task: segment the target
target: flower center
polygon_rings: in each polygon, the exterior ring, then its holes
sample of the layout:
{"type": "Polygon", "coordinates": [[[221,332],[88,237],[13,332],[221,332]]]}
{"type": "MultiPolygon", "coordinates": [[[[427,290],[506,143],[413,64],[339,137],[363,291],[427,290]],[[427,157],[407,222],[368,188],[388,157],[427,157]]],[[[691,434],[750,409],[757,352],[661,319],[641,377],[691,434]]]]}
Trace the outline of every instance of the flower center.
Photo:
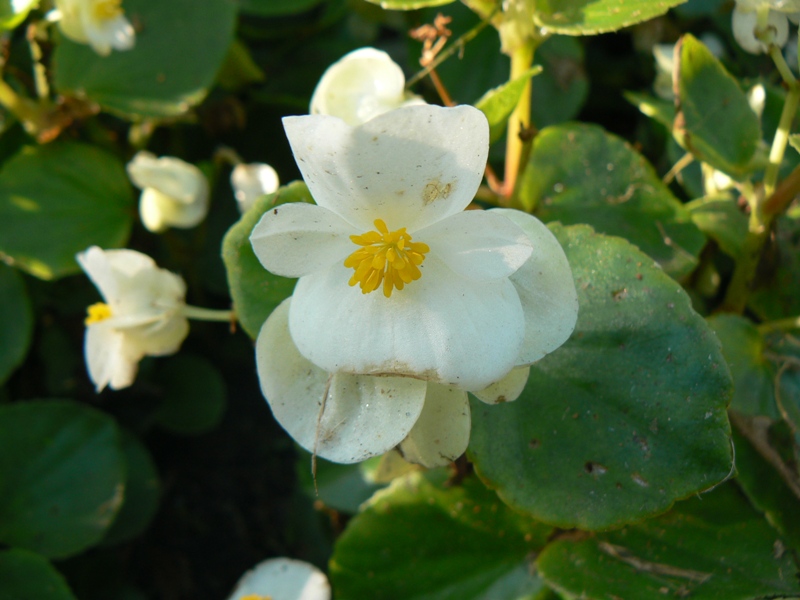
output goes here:
{"type": "Polygon", "coordinates": [[[111,20],[125,13],[121,7],[122,0],[101,0],[94,5],[93,10],[94,18],[100,21],[111,20]]]}
{"type": "Polygon", "coordinates": [[[418,267],[425,260],[425,255],[430,249],[426,244],[412,241],[412,237],[403,227],[391,233],[382,219],[375,219],[374,224],[376,229],[363,234],[350,236],[351,240],[361,248],[352,253],[344,262],[344,266],[356,270],[349,281],[350,287],[358,284],[364,294],[375,291],[382,284],[384,296],[390,297],[394,289],[402,290],[406,284],[419,279],[422,274],[418,267]]]}
{"type": "Polygon", "coordinates": [[[88,307],[87,312],[87,316],[85,320],[85,325],[88,326],[101,322],[112,316],[111,309],[107,304],[100,302],[101,303],[96,303],[88,307]]]}

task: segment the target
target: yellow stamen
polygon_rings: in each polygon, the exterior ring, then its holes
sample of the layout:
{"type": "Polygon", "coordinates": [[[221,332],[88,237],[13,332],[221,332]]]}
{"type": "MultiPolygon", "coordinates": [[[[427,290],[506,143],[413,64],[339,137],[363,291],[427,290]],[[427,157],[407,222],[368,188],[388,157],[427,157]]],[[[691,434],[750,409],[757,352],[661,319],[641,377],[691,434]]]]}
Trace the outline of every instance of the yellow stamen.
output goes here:
{"type": "Polygon", "coordinates": [[[394,289],[402,290],[405,285],[420,278],[422,274],[418,267],[425,259],[425,255],[430,249],[426,244],[412,241],[412,236],[403,228],[390,233],[384,221],[376,218],[374,224],[377,231],[369,231],[361,235],[350,236],[351,241],[362,247],[352,253],[344,262],[345,267],[354,269],[354,273],[349,282],[350,287],[358,284],[364,294],[377,290],[381,285],[385,296],[390,297],[394,289]]]}
{"type": "Polygon", "coordinates": [[[264,596],[256,594],[250,594],[248,595],[243,597],[238,600],[272,600],[270,596],[264,596]]]}
{"type": "Polygon", "coordinates": [[[101,0],[95,4],[93,8],[94,18],[101,21],[113,19],[125,13],[121,7],[122,0],[101,0]]]}
{"type": "Polygon", "coordinates": [[[85,325],[87,326],[98,323],[107,319],[112,316],[111,309],[107,304],[100,302],[101,303],[96,303],[88,307],[87,312],[87,316],[85,320],[85,325]]]}

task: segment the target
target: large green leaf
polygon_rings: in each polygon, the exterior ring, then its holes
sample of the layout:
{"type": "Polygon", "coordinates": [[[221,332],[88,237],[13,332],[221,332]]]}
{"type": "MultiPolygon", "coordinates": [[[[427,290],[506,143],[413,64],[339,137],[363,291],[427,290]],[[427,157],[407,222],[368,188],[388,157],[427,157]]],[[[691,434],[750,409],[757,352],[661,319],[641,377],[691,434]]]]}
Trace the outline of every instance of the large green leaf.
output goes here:
{"type": "Polygon", "coordinates": [[[482,479],[510,505],[531,514],[536,519],[566,528],[602,529],[638,520],[667,510],[674,501],[710,487],[729,475],[732,468],[730,430],[725,409],[732,393],[731,378],[716,337],[701,317],[692,310],[687,294],[651,260],[622,239],[596,234],[586,226],[564,227],[550,226],[563,246],[572,268],[580,303],[577,327],[568,343],[532,366],[526,389],[516,402],[492,406],[472,401],[473,428],[468,453],[482,479]]]}
{"type": "Polygon", "coordinates": [[[704,233],[717,242],[722,250],[734,259],[738,258],[742,250],[743,243],[748,233],[748,218],[739,208],[736,201],[731,194],[700,198],[687,204],[693,221],[700,229],[704,233]]]}
{"type": "Polygon", "coordinates": [[[35,553],[18,549],[13,549],[0,552],[0,600],[76,600],[64,579],[56,569],[51,565],[47,559],[35,553]]]}
{"type": "Polygon", "coordinates": [[[460,600],[514,600],[535,592],[541,584],[530,574],[526,558],[528,554],[543,547],[552,528],[537,523],[510,510],[474,478],[467,478],[460,486],[443,487],[444,474],[439,470],[426,473],[414,472],[397,480],[387,489],[377,493],[360,514],[353,519],[344,533],[337,541],[330,565],[330,575],[335,588],[342,598],[381,600],[442,600],[456,598],[460,600]]]}
{"type": "Polygon", "coordinates": [[[547,127],[535,138],[529,161],[523,175],[519,197],[524,207],[529,210],[535,207],[537,215],[544,221],[559,221],[565,224],[585,223],[592,225],[598,232],[624,237],[660,263],[669,274],[679,277],[690,272],[697,265],[697,257],[704,244],[705,238],[692,221],[690,214],[661,181],[652,166],[623,140],[594,125],[572,123],[547,127]]]}
{"type": "Polygon", "coordinates": [[[2,309],[0,313],[0,386],[4,383],[14,369],[22,363],[28,351],[30,345],[33,327],[33,311],[21,276],[13,269],[0,263],[0,298],[2,298],[2,309]]]}
{"type": "Polygon", "coordinates": [[[56,142],[45,146],[26,147],[7,162],[0,173],[0,255],[5,254],[14,265],[44,279],[57,278],[80,270],[74,255],[93,244],[105,248],[122,246],[128,240],[134,215],[134,201],[132,191],[124,166],[116,157],[95,147],[76,142],[56,142]]]}
{"type": "Polygon", "coordinates": [[[114,420],[98,411],[72,401],[31,401],[0,406],[0,541],[38,552],[51,558],[62,558],[75,554],[100,541],[122,504],[125,479],[125,462],[114,420]]]}
{"type": "Polygon", "coordinates": [[[152,117],[174,116],[185,112],[204,98],[210,87],[233,39],[237,4],[231,0],[204,0],[200,5],[194,0],[125,0],[126,16],[136,25],[136,45],[131,51],[115,51],[107,57],[98,56],[89,46],[75,43],[62,37],[54,55],[56,87],[60,93],[87,98],[110,110],[126,115],[152,117]]]}
{"type": "Polygon", "coordinates": [[[673,132],[677,140],[697,158],[732,176],[742,176],[752,169],[751,163],[761,138],[761,128],[758,118],[751,108],[744,93],[736,81],[725,69],[718,59],[697,39],[687,34],[681,40],[678,69],[679,102],[673,132]]]}
{"type": "Polygon", "coordinates": [[[254,254],[249,238],[253,229],[264,213],[278,205],[289,202],[313,202],[304,182],[294,182],[281,188],[276,194],[262,197],[229,231],[223,240],[222,253],[237,318],[246,332],[253,338],[257,336],[263,323],[275,307],[293,292],[295,280],[277,276],[266,271],[254,254]]]}
{"type": "Polygon", "coordinates": [[[624,27],[648,20],[666,13],[668,9],[684,2],[686,0],[626,0],[622,2],[618,0],[537,0],[534,18],[538,25],[552,32],[570,35],[589,35],[620,30],[624,27]]]}
{"type": "Polygon", "coordinates": [[[775,532],[749,505],[731,483],[710,494],[679,504],[672,512],[659,518],[576,542],[564,540],[549,545],[538,558],[537,567],[545,580],[567,596],[595,600],[622,598],[626,600],[652,600],[658,598],[690,598],[694,600],[752,600],[764,598],[797,597],[800,593],[795,562],[791,553],[777,549],[775,532]]]}

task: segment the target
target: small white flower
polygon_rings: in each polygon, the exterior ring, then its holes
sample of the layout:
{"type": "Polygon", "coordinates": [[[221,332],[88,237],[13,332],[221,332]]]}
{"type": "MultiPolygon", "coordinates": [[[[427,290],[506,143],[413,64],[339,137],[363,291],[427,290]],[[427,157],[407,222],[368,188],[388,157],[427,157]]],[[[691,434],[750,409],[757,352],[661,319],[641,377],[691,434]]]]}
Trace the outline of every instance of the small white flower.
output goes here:
{"type": "Polygon", "coordinates": [[[263,163],[256,163],[248,164],[240,163],[234,167],[231,173],[231,184],[241,213],[246,212],[260,196],[273,194],[280,186],[278,174],[270,165],[263,163]]]}
{"type": "Polygon", "coordinates": [[[302,561],[285,558],[273,558],[260,563],[240,579],[228,600],[330,600],[331,592],[329,583],[325,575],[314,566],[302,561]]]}
{"type": "Polygon", "coordinates": [[[329,115],[338,117],[350,125],[360,124],[388,111],[404,106],[424,104],[422,98],[404,92],[405,78],[401,68],[383,51],[367,47],[349,53],[333,64],[325,71],[312,96],[310,107],[311,114],[329,115]]]}
{"type": "Polygon", "coordinates": [[[767,24],[764,31],[758,31],[758,10],[751,8],[751,4],[757,4],[752,2],[746,3],[737,3],[734,9],[732,17],[732,29],[734,37],[739,45],[747,52],[753,54],[767,53],[771,44],[782,48],[788,40],[788,22],[787,13],[773,8],[769,9],[767,24]]]}
{"type": "Polygon", "coordinates": [[[105,56],[109,55],[112,49],[121,50],[129,50],[134,47],[135,39],[135,32],[132,26],[125,16],[121,4],[122,0],[55,0],[55,15],[52,17],[58,19],[60,30],[70,39],[79,43],[88,44],[100,55],[105,56]]]}
{"type": "Polygon", "coordinates": [[[77,255],[78,263],[101,293],[104,302],[89,306],[86,320],[85,355],[90,377],[98,392],[108,386],[113,389],[120,389],[131,385],[135,377],[139,361],[145,356],[159,356],[175,353],[188,333],[188,322],[182,314],[186,289],[183,280],[179,276],[158,267],[149,256],[130,250],[103,250],[95,245],[77,255]]]}
{"type": "Polygon", "coordinates": [[[196,166],[174,157],[165,157],[157,158],[149,152],[140,151],[127,166],[129,176],[135,185],[143,190],[140,199],[140,215],[143,223],[148,230],[157,233],[163,232],[170,227],[189,228],[196,226],[205,218],[209,207],[209,184],[202,172],[196,166]]]}
{"type": "Polygon", "coordinates": [[[335,118],[323,116],[291,117],[283,120],[298,165],[317,205],[300,203],[277,206],[266,213],[250,235],[254,251],[265,268],[279,275],[299,278],[293,297],[276,309],[263,326],[257,342],[257,362],[262,389],[278,421],[305,448],[335,462],[356,462],[385,452],[398,444],[407,459],[430,467],[446,463],[463,453],[469,439],[470,419],[467,390],[488,402],[513,401],[523,389],[528,366],[562,344],[570,335],[577,319],[577,297],[569,265],[557,240],[542,223],[530,215],[513,210],[466,211],[482,179],[488,152],[488,125],[482,113],[473,107],[444,108],[426,105],[397,109],[354,128],[335,118]]]}

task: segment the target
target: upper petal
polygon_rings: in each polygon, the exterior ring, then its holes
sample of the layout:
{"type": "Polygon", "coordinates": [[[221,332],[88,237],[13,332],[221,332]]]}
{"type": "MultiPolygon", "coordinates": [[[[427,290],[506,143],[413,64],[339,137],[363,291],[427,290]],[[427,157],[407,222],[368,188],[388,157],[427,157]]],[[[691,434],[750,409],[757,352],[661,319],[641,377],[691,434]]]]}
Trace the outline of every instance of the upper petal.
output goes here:
{"type": "Polygon", "coordinates": [[[140,188],[153,188],[181,203],[190,204],[196,203],[207,204],[209,193],[209,186],[207,180],[200,169],[193,165],[175,157],[166,156],[159,158],[146,151],[139,151],[127,165],[127,171],[132,181],[140,188]]]}
{"type": "Polygon", "coordinates": [[[578,300],[571,269],[565,254],[557,239],[541,221],[529,214],[509,209],[493,209],[492,212],[505,216],[521,227],[529,237],[534,249],[530,259],[509,278],[517,290],[525,316],[525,336],[517,363],[521,365],[533,363],[560,346],[569,338],[577,322],[578,300]]]}
{"type": "Polygon", "coordinates": [[[460,275],[478,281],[507,277],[521,267],[531,255],[532,250],[531,243],[524,231],[508,219],[488,211],[470,210],[453,215],[415,233],[414,240],[427,243],[434,254],[460,275]]]}
{"type": "Polygon", "coordinates": [[[266,269],[278,275],[289,277],[299,277],[344,260],[356,247],[349,237],[360,232],[333,212],[318,206],[302,203],[289,203],[277,207],[265,213],[254,228],[250,238],[255,254],[266,269]]]}
{"type": "Polygon", "coordinates": [[[121,295],[120,284],[124,279],[132,277],[137,273],[144,270],[157,268],[155,262],[148,256],[139,252],[125,249],[104,251],[97,246],[93,246],[75,256],[76,260],[93,283],[100,291],[105,301],[110,302],[121,295]]]}
{"type": "Polygon", "coordinates": [[[306,359],[299,353],[289,333],[288,318],[290,302],[289,298],[276,308],[264,324],[257,340],[256,357],[261,388],[277,420],[298,443],[306,449],[334,462],[345,463],[358,462],[388,451],[405,438],[422,411],[426,390],[425,382],[403,377],[375,377],[340,374],[329,374],[306,359]]]}
{"type": "Polygon", "coordinates": [[[324,574],[312,565],[302,561],[286,558],[273,558],[260,563],[242,576],[228,600],[245,600],[249,598],[270,598],[274,600],[330,600],[331,594],[330,584],[324,574]]]}
{"type": "Polygon", "coordinates": [[[340,265],[302,277],[296,286],[290,313],[290,325],[292,337],[303,355],[327,371],[363,374],[402,374],[467,389],[481,389],[503,377],[515,364],[524,334],[524,319],[521,305],[515,289],[508,279],[492,280],[477,284],[456,274],[435,257],[429,256],[421,266],[423,276],[387,298],[380,292],[365,294],[347,283],[352,271],[340,265]]]}
{"type": "Polygon", "coordinates": [[[461,211],[471,202],[483,176],[488,150],[488,124],[482,112],[470,106],[447,108],[425,105],[397,109],[379,116],[354,129],[338,118],[322,115],[284,118],[284,126],[300,170],[317,204],[329,209],[363,231],[372,230],[375,219],[383,219],[391,230],[405,227],[412,232],[461,211]]]}

